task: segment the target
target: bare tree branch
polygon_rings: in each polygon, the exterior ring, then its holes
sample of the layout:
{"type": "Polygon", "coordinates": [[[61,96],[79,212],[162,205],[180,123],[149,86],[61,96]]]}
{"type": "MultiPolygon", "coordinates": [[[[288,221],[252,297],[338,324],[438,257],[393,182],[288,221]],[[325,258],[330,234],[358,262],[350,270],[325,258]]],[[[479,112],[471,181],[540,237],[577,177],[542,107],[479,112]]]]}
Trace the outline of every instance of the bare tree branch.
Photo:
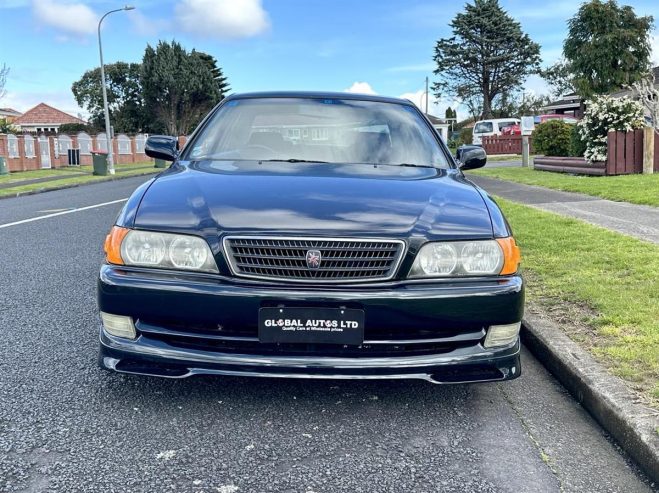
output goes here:
{"type": "Polygon", "coordinates": [[[6,91],[5,87],[8,74],[10,69],[4,63],[0,69],[0,100],[6,95],[6,91]]]}
{"type": "Polygon", "coordinates": [[[654,72],[651,71],[647,76],[627,86],[632,92],[632,97],[638,97],[644,108],[649,114],[654,128],[659,128],[659,90],[654,72]]]}

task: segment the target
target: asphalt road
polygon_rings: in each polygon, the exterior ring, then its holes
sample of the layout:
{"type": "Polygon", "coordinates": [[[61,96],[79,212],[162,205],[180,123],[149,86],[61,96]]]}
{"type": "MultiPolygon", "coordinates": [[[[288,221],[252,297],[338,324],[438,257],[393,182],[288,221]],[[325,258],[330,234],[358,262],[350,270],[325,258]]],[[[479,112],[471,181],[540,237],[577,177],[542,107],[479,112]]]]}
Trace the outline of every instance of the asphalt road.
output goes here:
{"type": "Polygon", "coordinates": [[[527,351],[523,356],[523,377],[504,384],[436,386],[422,382],[362,382],[288,381],[271,379],[199,378],[177,381],[121,376],[104,372],[95,366],[98,340],[95,287],[104,236],[120,208],[120,202],[60,215],[73,208],[121,200],[145,178],[137,178],[0,201],[0,492],[80,491],[181,492],[424,492],[428,491],[485,492],[631,492],[652,491],[650,486],[597,425],[527,351]],[[61,214],[30,222],[19,222],[47,214],[61,214]]]}

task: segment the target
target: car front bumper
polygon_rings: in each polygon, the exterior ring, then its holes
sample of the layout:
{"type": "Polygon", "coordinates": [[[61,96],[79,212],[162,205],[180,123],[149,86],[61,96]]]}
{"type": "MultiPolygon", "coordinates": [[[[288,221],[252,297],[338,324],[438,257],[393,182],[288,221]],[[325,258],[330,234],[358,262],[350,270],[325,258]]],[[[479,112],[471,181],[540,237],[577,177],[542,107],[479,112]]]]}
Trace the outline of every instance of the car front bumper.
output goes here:
{"type": "Polygon", "coordinates": [[[343,379],[421,379],[435,383],[451,383],[515,379],[520,373],[519,341],[504,347],[485,349],[482,344],[488,326],[520,322],[523,311],[524,291],[521,277],[513,276],[494,279],[464,280],[449,282],[396,282],[332,288],[244,282],[231,279],[103,265],[100,273],[98,296],[100,310],[112,314],[130,316],[135,320],[138,336],[133,340],[113,336],[101,328],[99,362],[102,367],[119,372],[177,378],[201,374],[242,375],[272,377],[343,379]],[[367,322],[364,345],[352,348],[317,345],[265,345],[258,342],[258,309],[265,306],[347,307],[364,310],[367,322]]]}

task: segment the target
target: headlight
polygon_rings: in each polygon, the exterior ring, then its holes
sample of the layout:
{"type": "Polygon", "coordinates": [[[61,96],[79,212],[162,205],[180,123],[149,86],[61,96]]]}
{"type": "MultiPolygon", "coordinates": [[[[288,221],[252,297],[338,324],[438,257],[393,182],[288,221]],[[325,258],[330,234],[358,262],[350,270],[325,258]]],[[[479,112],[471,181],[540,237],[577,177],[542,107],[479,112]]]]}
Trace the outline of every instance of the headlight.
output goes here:
{"type": "Polygon", "coordinates": [[[106,240],[105,249],[108,262],[118,264],[186,270],[218,273],[217,267],[208,243],[204,239],[194,236],[173,234],[148,231],[130,230],[124,228],[114,227],[106,240]]]}
{"type": "Polygon", "coordinates": [[[410,278],[439,277],[483,276],[489,275],[508,274],[516,273],[519,260],[519,250],[511,237],[497,240],[460,241],[452,242],[431,242],[423,246],[418,253],[409,274],[410,278]]]}

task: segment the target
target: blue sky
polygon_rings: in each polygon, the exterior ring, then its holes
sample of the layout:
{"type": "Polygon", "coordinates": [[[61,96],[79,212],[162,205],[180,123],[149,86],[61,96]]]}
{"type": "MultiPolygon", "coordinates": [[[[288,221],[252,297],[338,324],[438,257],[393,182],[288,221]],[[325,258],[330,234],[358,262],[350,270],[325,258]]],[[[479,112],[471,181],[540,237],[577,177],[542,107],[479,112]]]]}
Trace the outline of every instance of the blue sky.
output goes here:
{"type": "MultiPolygon", "coordinates": [[[[465,2],[417,0],[132,0],[137,10],[113,14],[104,21],[103,38],[105,62],[140,62],[147,43],[156,44],[159,39],[180,41],[187,49],[196,48],[216,56],[235,92],[275,89],[289,89],[373,92],[393,96],[404,96],[420,104],[425,75],[432,77],[432,54],[436,40],[450,34],[449,23],[465,2]]],[[[0,64],[5,63],[11,68],[6,95],[0,106],[25,110],[42,101],[72,113],[80,112],[70,91],[71,84],[88,69],[98,66],[96,24],[100,14],[123,5],[121,0],[0,0],[0,64]]],[[[559,58],[566,29],[566,20],[576,12],[578,1],[500,0],[502,5],[541,46],[544,65],[559,58]]],[[[652,14],[659,22],[659,0],[635,0],[621,3],[632,4],[638,14],[652,14]]],[[[533,77],[525,85],[528,91],[542,92],[546,89],[540,79],[533,77]]],[[[431,108],[431,113],[442,114],[446,106],[455,102],[443,100],[431,108]]],[[[659,33],[657,29],[653,38],[655,62],[659,63],[659,33]]]]}

